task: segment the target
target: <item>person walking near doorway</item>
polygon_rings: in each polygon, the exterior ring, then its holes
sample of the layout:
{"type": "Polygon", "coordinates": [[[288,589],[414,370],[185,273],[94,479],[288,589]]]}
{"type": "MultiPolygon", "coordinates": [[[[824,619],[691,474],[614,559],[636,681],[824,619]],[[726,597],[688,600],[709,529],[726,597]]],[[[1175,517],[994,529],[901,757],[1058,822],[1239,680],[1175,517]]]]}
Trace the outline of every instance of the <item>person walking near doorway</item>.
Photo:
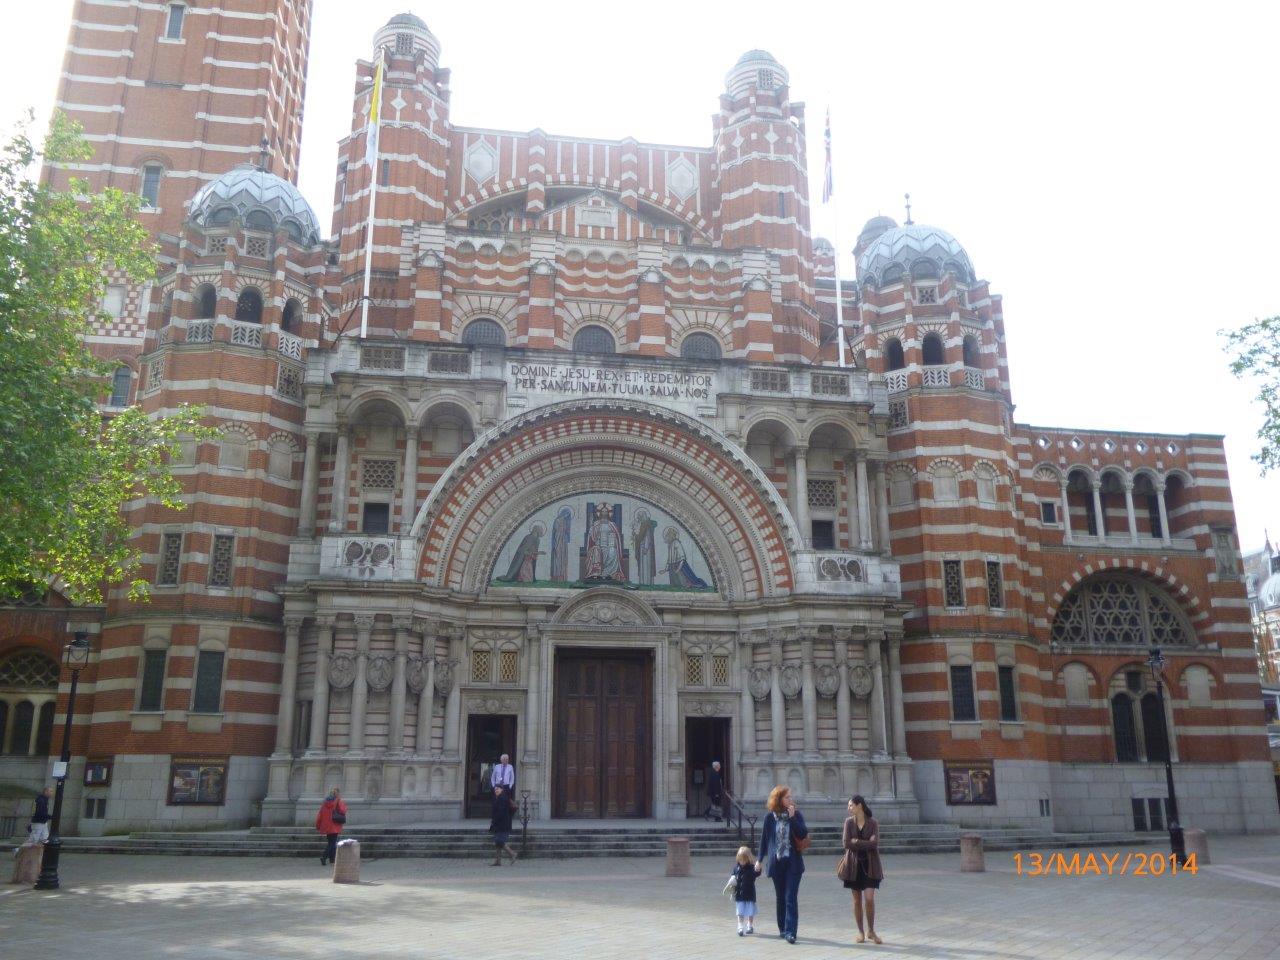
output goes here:
{"type": "Polygon", "coordinates": [[[805,869],[803,854],[809,844],[809,833],[803,817],[795,803],[788,785],[778,785],[771,791],[767,803],[768,812],[764,818],[756,868],[772,879],[775,888],[777,921],[780,936],[792,944],[796,942],[798,926],[798,888],[805,869]]]}
{"type": "Polygon", "coordinates": [[[491,821],[489,828],[494,837],[495,858],[491,866],[501,866],[501,858],[504,853],[509,857],[513,866],[517,858],[517,854],[509,845],[510,835],[512,831],[512,819],[516,806],[514,799],[509,795],[505,786],[499,784],[494,787],[491,821]]]}
{"type": "Polygon", "coordinates": [[[335,862],[337,842],[347,818],[347,808],[341,797],[339,788],[334,786],[326,797],[317,814],[316,821],[316,829],[326,837],[326,848],[320,859],[321,866],[335,862]]]}
{"type": "Polygon", "coordinates": [[[721,765],[719,761],[713,761],[708,775],[707,792],[709,804],[704,814],[704,819],[713,819],[719,823],[721,818],[723,795],[723,783],[720,771],[721,765]]]}
{"type": "Polygon", "coordinates": [[[510,762],[510,756],[504,752],[501,756],[498,764],[494,766],[491,775],[491,787],[496,791],[497,787],[502,786],[510,797],[513,793],[515,777],[514,769],[510,762]]]}

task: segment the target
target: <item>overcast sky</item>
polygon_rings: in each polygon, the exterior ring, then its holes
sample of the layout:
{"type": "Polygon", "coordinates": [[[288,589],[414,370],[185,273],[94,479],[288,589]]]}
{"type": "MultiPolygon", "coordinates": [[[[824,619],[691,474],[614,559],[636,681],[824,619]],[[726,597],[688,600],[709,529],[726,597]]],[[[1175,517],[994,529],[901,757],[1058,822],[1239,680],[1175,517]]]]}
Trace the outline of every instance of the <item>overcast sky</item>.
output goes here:
{"type": "MultiPolygon", "coordinates": [[[[592,2],[450,4],[378,0],[315,0],[300,187],[328,226],[338,139],[349,130],[355,58],[369,56],[372,33],[393,14],[410,8],[425,19],[442,44],[441,64],[452,69],[452,118],[457,124],[708,147],[723,76],[744,50],[763,46],[789,70],[792,99],[807,102],[815,233],[831,237],[837,218],[820,204],[822,116],[832,106],[841,246],[850,249],[864,220],[880,212],[902,220],[902,194],[912,193],[914,219],[948,229],[965,245],[980,275],[1003,297],[1016,419],[1038,425],[1161,432],[1225,434],[1242,547],[1257,549],[1266,526],[1280,540],[1280,477],[1262,478],[1250,458],[1261,416],[1250,389],[1231,378],[1216,330],[1280,312],[1280,179],[1277,175],[1274,62],[1280,3],[1085,3],[960,3],[648,2],[641,6],[592,2]]],[[[0,44],[0,121],[7,126],[25,105],[45,119],[54,99],[70,20],[71,0],[10,5],[0,44]]]]}

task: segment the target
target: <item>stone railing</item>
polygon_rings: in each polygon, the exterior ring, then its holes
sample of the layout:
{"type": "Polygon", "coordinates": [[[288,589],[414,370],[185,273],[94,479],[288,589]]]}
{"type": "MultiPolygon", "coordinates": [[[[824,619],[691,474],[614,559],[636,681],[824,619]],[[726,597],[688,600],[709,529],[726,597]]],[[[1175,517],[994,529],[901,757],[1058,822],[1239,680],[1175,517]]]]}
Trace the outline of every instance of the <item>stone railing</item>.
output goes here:
{"type": "MultiPolygon", "coordinates": [[[[415,542],[413,538],[352,533],[325,535],[321,542],[317,568],[314,572],[323,577],[359,580],[406,580],[414,578],[415,542]]],[[[291,555],[290,576],[295,576],[294,563],[291,555]]],[[[299,560],[308,552],[299,551],[299,560]]],[[[297,570],[297,574],[306,575],[307,571],[297,570]]]]}
{"type": "Polygon", "coordinates": [[[231,321],[229,325],[231,330],[230,342],[234,345],[238,345],[261,348],[262,344],[262,333],[263,329],[260,324],[231,321]]]}
{"type": "Polygon", "coordinates": [[[983,371],[980,369],[969,367],[964,367],[965,385],[970,388],[976,390],[981,390],[985,389],[985,377],[983,371]]]}
{"type": "Polygon", "coordinates": [[[889,371],[885,375],[885,379],[888,391],[891,393],[903,392],[907,389],[908,381],[908,372],[904,369],[900,370],[889,371]]]}
{"type": "Polygon", "coordinates": [[[923,385],[926,387],[946,387],[950,386],[950,368],[946,366],[937,365],[923,367],[923,385]]]}
{"type": "Polygon", "coordinates": [[[1139,536],[1136,540],[1132,540],[1127,530],[1109,532],[1102,537],[1072,529],[1069,546],[1088,546],[1100,549],[1123,551],[1129,549],[1158,550],[1180,550],[1193,551],[1197,549],[1194,539],[1190,538],[1173,537],[1166,541],[1159,537],[1139,536]]]}
{"type": "Polygon", "coordinates": [[[213,341],[214,321],[210,319],[189,321],[186,327],[186,343],[208,343],[213,341]]]}
{"type": "Polygon", "coordinates": [[[278,347],[279,353],[287,357],[297,360],[302,360],[303,343],[302,339],[298,337],[284,332],[279,333],[278,347]]]}

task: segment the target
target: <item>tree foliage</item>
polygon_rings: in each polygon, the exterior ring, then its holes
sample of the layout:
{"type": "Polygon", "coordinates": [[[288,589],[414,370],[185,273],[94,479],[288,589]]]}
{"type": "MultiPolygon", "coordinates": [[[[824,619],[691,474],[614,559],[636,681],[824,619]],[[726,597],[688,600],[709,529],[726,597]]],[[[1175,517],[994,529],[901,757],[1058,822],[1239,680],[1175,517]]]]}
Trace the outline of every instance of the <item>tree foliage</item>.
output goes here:
{"type": "Polygon", "coordinates": [[[1254,321],[1234,331],[1222,331],[1228,352],[1232,355],[1230,370],[1240,379],[1256,382],[1258,389],[1257,399],[1263,407],[1264,421],[1257,434],[1262,447],[1252,457],[1260,465],[1264,474],[1280,466],[1280,315],[1254,321]]]}
{"type": "MultiPolygon", "coordinates": [[[[17,594],[32,584],[54,583],[75,602],[100,602],[104,587],[131,579],[139,563],[123,510],[131,501],[148,496],[177,509],[179,487],[167,467],[180,434],[203,435],[197,408],[185,408],[169,417],[150,417],[136,407],[105,421],[96,404],[106,396],[108,367],[93,357],[83,340],[99,312],[109,266],[134,283],[146,282],[154,272],[153,248],[145,228],[133,217],[140,198],[111,189],[91,194],[85,181],[73,179],[65,192],[31,178],[38,162],[72,164],[86,161],[92,153],[75,124],[58,115],[41,150],[21,130],[0,148],[0,519],[0,594],[17,594]]],[[[133,579],[129,592],[135,599],[145,597],[145,584],[133,579]]]]}

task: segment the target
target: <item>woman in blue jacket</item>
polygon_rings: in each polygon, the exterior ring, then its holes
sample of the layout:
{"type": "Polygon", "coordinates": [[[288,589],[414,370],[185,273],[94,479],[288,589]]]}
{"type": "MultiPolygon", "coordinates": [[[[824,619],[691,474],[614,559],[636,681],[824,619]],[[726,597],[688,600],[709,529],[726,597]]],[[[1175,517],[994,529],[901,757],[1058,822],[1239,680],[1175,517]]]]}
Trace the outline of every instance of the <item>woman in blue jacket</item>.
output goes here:
{"type": "Polygon", "coordinates": [[[789,786],[779,784],[771,792],[767,802],[768,813],[764,819],[756,868],[769,876],[774,884],[779,935],[793,945],[796,941],[798,922],[798,888],[805,868],[801,846],[807,846],[808,831],[802,815],[795,805],[789,786]]]}

